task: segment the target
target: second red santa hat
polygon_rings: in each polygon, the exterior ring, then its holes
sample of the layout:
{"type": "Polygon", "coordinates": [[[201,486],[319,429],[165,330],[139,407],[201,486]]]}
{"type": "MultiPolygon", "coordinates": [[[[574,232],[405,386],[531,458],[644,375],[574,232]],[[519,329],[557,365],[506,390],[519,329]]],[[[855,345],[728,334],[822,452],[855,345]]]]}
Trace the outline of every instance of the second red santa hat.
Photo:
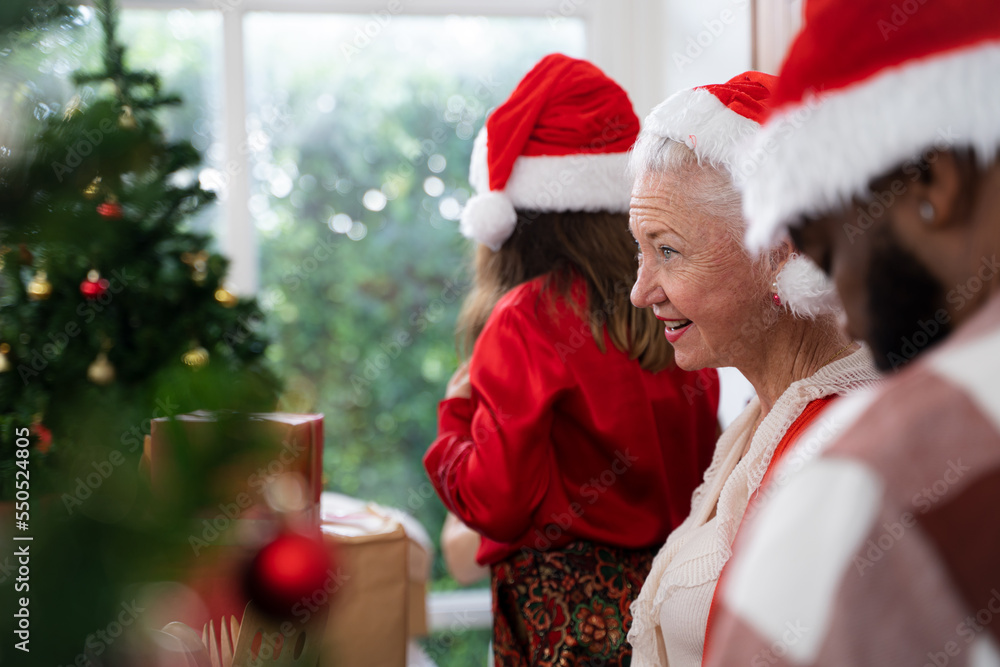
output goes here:
{"type": "MultiPolygon", "coordinates": [[[[770,109],[776,76],[748,70],[723,83],[701,86],[677,92],[656,107],[646,119],[636,151],[634,170],[638,171],[649,166],[642,163],[647,150],[658,150],[656,143],[665,139],[686,145],[701,162],[728,173],[734,187],[756,168],[756,160],[749,149],[760,132],[760,124],[770,109]]],[[[841,306],[832,283],[808,258],[794,253],[785,263],[776,277],[776,292],[782,304],[800,318],[813,318],[838,311],[841,306]]]]}
{"type": "Polygon", "coordinates": [[[547,55],[524,77],[507,101],[493,112],[474,143],[469,179],[477,194],[468,201],[461,215],[461,230],[464,235],[497,250],[513,232],[517,218],[515,209],[534,211],[598,211],[627,212],[632,181],[626,176],[627,154],[639,133],[639,121],[624,90],[593,64],[560,54],[547,55]]]}

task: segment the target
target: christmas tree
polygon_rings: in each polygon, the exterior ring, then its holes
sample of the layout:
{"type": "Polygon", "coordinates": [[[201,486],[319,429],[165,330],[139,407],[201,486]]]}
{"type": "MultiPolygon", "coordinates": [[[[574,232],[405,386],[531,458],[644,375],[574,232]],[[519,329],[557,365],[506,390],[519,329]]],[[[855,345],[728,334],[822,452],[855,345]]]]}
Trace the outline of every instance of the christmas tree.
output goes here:
{"type": "MultiPolygon", "coordinates": [[[[23,664],[85,664],[115,664],[114,656],[128,650],[125,642],[105,646],[95,637],[139,585],[169,576],[190,552],[185,539],[197,510],[220,500],[212,495],[214,474],[255,443],[222,441],[208,452],[178,444],[176,454],[185,479],[168,504],[153,498],[139,463],[151,418],[202,409],[242,412],[274,409],[279,384],[266,364],[260,312],[255,300],[238,298],[225,288],[227,259],[212,250],[211,237],[188,229],[187,221],[214,198],[197,183],[198,152],[188,143],[167,141],[155,115],[181,100],[162,91],[156,74],[129,70],[115,34],[117,9],[111,0],[95,2],[105,36],[102,68],[75,76],[81,95],[46,106],[57,111],[46,119],[39,134],[0,146],[0,501],[18,501],[1,515],[0,585],[6,604],[12,591],[12,543],[9,534],[31,536],[31,656],[10,648],[18,620],[5,613],[0,662],[27,660],[23,664]]],[[[45,21],[64,14],[53,9],[29,14],[45,21]]]]}
{"type": "Polygon", "coordinates": [[[98,2],[98,10],[105,33],[104,62],[101,72],[78,74],[75,82],[95,86],[98,92],[91,100],[74,97],[47,124],[28,154],[9,156],[0,166],[0,259],[3,263],[0,312],[0,429],[5,447],[0,453],[0,499],[13,496],[13,428],[29,425],[37,439],[33,457],[59,460],[70,454],[81,434],[93,442],[95,431],[107,433],[111,445],[142,445],[132,426],[147,421],[155,407],[161,414],[191,407],[272,407],[276,382],[263,363],[264,341],[259,334],[260,311],[253,299],[238,299],[223,286],[228,260],[210,250],[210,237],[185,229],[184,222],[215,198],[196,181],[200,154],[187,142],[166,143],[154,113],[181,100],[162,93],[155,73],[128,71],[115,36],[116,9],[111,2],[98,2]],[[226,388],[223,404],[211,388],[226,388]]]}

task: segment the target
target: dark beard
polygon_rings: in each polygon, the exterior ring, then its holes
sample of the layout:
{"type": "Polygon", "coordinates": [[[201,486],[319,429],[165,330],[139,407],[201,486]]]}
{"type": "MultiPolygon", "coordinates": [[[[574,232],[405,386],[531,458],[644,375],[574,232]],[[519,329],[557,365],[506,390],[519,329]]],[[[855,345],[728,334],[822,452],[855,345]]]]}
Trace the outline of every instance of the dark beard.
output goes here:
{"type": "Polygon", "coordinates": [[[950,318],[946,315],[938,319],[936,314],[945,309],[945,293],[942,286],[915,256],[903,247],[887,224],[871,230],[876,236],[873,241],[868,279],[869,341],[876,366],[883,371],[895,371],[937,343],[949,336],[952,330],[950,318]]]}

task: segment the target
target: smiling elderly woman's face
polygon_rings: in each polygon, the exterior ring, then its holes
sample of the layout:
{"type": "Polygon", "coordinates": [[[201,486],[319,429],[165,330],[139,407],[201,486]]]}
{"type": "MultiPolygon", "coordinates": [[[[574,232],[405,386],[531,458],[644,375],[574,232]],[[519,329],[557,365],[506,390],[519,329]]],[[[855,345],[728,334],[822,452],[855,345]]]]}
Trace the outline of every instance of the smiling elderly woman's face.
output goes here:
{"type": "Polygon", "coordinates": [[[751,353],[776,319],[776,310],[770,302],[770,284],[762,271],[758,271],[736,237],[742,228],[738,200],[727,176],[709,167],[695,167],[678,172],[648,172],[638,177],[633,187],[630,208],[630,229],[639,247],[639,269],[630,299],[636,307],[652,307],[658,319],[664,321],[666,337],[673,345],[678,366],[688,371],[707,367],[738,366],[741,359],[751,353]],[[704,197],[705,192],[716,193],[715,197],[704,197]]]}

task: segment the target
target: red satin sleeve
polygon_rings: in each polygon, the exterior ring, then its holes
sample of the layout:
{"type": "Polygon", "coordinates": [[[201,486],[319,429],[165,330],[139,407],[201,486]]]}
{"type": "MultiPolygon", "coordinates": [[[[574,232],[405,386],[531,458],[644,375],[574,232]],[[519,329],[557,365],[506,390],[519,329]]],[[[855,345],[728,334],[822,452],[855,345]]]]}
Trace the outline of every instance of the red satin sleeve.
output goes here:
{"type": "Polygon", "coordinates": [[[550,442],[555,405],[562,391],[574,383],[549,336],[537,319],[511,308],[495,311],[476,343],[470,366],[471,398],[452,398],[440,402],[438,436],[425,455],[424,463],[433,484],[447,507],[472,528],[496,542],[513,542],[531,526],[533,515],[544,497],[554,472],[553,448],[550,442]]]}

